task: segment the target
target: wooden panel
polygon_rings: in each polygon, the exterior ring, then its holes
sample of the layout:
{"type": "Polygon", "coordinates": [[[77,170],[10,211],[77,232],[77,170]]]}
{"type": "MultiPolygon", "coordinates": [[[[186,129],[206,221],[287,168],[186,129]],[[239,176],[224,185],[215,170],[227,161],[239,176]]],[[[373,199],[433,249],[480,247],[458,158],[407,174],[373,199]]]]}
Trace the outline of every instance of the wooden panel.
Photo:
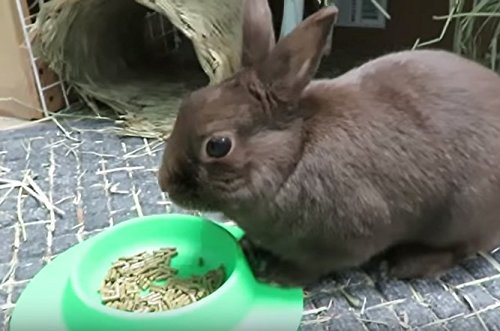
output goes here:
{"type": "Polygon", "coordinates": [[[10,116],[28,119],[40,118],[42,115],[40,111],[40,106],[30,64],[28,51],[22,45],[24,40],[22,30],[18,20],[16,4],[14,0],[0,1],[0,43],[2,47],[0,54],[0,95],[0,114],[6,116],[10,116]]]}
{"type": "MultiPolygon", "coordinates": [[[[35,82],[35,78],[31,64],[28,50],[24,44],[24,36],[19,18],[15,0],[0,1],[0,42],[2,46],[2,52],[0,52],[0,69],[2,73],[0,77],[0,115],[29,119],[37,119],[43,117],[42,108],[35,82]]],[[[65,104],[61,86],[57,85],[43,92],[48,111],[55,112],[63,108],[65,104]]],[[[42,87],[51,86],[59,81],[59,77],[41,61],[35,61],[42,87]]],[[[30,19],[28,23],[33,23],[35,16],[29,12],[27,2],[23,1],[22,4],[25,17],[30,19]]]]}

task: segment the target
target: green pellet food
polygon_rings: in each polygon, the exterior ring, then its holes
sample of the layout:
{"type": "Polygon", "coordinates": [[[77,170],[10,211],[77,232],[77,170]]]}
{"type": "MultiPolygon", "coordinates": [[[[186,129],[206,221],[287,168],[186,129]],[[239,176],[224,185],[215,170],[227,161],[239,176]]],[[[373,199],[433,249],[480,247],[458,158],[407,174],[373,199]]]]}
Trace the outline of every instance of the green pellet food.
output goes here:
{"type": "MultiPolygon", "coordinates": [[[[225,271],[223,266],[210,270],[204,275],[185,278],[178,277],[178,271],[170,265],[171,259],[177,255],[177,250],[173,248],[162,248],[151,252],[144,252],[128,257],[119,258],[108,271],[99,291],[101,302],[108,307],[129,312],[159,312],[179,308],[200,300],[212,293],[222,285],[225,279],[225,271]]],[[[194,264],[200,266],[204,265],[204,259],[200,257],[194,264]]]]}

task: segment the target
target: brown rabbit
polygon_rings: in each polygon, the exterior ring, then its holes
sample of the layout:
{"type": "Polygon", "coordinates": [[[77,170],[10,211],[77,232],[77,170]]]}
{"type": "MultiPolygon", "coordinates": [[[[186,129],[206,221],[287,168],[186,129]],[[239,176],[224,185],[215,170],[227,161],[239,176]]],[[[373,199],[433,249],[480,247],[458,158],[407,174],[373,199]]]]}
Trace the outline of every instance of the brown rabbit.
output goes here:
{"type": "Polygon", "coordinates": [[[244,229],[250,243],[273,254],[275,262],[256,275],[284,285],[307,285],[334,271],[361,265],[389,249],[394,251],[389,260],[390,275],[400,278],[435,276],[478,250],[490,250],[500,243],[500,76],[486,68],[448,52],[437,50],[402,51],[377,58],[335,79],[310,81],[316,71],[329,34],[337,16],[337,9],[329,6],[306,18],[293,32],[278,42],[262,63],[245,69],[220,84],[195,91],[184,100],[164,154],[159,174],[159,184],[178,205],[193,209],[222,212],[244,229]]]}

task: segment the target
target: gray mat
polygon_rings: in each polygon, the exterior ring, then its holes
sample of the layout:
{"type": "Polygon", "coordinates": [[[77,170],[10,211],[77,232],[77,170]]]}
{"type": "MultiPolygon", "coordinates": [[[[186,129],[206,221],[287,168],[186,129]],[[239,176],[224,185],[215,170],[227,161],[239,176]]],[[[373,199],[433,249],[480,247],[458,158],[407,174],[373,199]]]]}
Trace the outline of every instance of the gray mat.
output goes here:
{"type": "MultiPolygon", "coordinates": [[[[184,212],[166,200],[159,190],[154,174],[162,153],[160,144],[137,138],[120,138],[100,130],[110,124],[102,121],[87,120],[68,123],[73,129],[69,138],[53,124],[42,124],[20,130],[0,132],[0,179],[22,180],[27,169],[40,187],[65,215],[51,214],[29,195],[23,198],[21,208],[26,234],[24,241],[17,213],[17,190],[0,189],[0,198],[7,196],[0,206],[0,281],[5,280],[0,286],[0,325],[6,328],[9,315],[22,291],[34,275],[52,258],[78,242],[108,227],[141,214],[172,212],[184,212]]],[[[306,291],[302,330],[500,330],[500,252],[471,258],[438,280],[415,280],[410,282],[377,280],[376,273],[369,270],[355,270],[333,276],[333,279],[306,291]]]]}

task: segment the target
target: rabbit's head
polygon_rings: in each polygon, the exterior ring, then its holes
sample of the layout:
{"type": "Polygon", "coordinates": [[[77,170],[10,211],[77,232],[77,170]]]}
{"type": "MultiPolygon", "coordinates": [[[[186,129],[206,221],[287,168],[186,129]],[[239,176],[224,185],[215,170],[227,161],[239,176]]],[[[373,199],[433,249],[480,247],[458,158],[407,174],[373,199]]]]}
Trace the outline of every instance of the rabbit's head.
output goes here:
{"type": "Polygon", "coordinates": [[[168,139],[159,172],[159,183],[162,191],[167,192],[172,201],[186,208],[226,212],[250,208],[257,202],[274,198],[300,159],[307,133],[303,129],[303,123],[314,107],[301,107],[301,94],[316,72],[337,15],[337,9],[332,6],[321,10],[310,16],[298,25],[294,31],[279,41],[263,60],[251,67],[245,68],[232,77],[219,84],[202,88],[193,92],[183,100],[172,133],[168,139]]]}

